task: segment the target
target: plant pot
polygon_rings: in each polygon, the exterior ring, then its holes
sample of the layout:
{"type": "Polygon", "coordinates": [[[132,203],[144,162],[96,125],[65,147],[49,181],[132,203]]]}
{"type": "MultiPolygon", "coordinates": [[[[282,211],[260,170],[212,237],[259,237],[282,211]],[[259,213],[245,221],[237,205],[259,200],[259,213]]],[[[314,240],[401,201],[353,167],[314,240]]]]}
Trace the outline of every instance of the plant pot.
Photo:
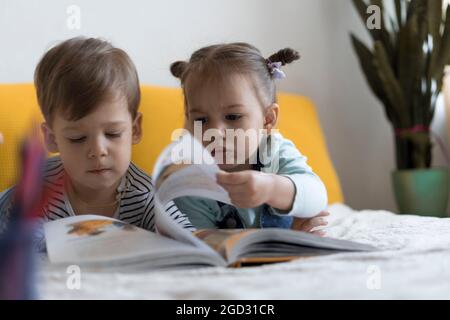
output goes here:
{"type": "Polygon", "coordinates": [[[392,175],[394,191],[398,207],[401,214],[408,214],[438,217],[448,217],[447,213],[449,186],[449,173],[447,168],[434,168],[436,169],[412,170],[404,170],[394,171],[392,175]]]}

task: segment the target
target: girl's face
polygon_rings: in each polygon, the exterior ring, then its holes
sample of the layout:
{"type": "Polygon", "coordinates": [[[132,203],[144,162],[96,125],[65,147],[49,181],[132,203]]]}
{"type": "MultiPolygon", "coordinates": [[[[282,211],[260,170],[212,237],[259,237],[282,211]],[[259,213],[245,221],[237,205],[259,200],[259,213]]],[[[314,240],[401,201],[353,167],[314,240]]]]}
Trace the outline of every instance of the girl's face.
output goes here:
{"type": "Polygon", "coordinates": [[[195,136],[195,122],[202,125],[201,133],[203,145],[208,149],[219,164],[220,169],[227,171],[237,171],[249,169],[256,159],[259,143],[262,138],[260,134],[262,129],[271,130],[276,124],[278,113],[278,105],[274,104],[268,106],[262,105],[250,77],[237,74],[232,74],[217,81],[199,81],[199,79],[187,79],[185,86],[187,115],[186,127],[195,136]],[[207,131],[215,135],[212,140],[207,131]],[[214,142],[214,149],[211,149],[212,141],[214,142]]]}

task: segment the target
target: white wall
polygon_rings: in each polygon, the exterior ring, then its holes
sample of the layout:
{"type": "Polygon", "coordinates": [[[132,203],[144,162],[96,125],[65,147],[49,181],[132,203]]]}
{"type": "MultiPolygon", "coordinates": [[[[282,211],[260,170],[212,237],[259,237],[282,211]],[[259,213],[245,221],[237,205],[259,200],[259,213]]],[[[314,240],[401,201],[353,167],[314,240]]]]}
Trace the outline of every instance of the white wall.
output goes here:
{"type": "MultiPolygon", "coordinates": [[[[0,0],[0,82],[31,82],[35,65],[46,49],[58,41],[78,35],[104,37],[128,52],[136,64],[143,83],[176,86],[178,82],[169,75],[168,66],[175,60],[188,58],[189,54],[203,45],[221,42],[247,41],[257,46],[267,56],[285,46],[294,47],[302,53],[302,61],[286,69],[288,76],[280,85],[280,89],[309,96],[317,105],[331,154],[340,177],[348,204],[356,208],[376,208],[395,209],[391,191],[390,172],[394,166],[392,134],[381,107],[369,91],[350,46],[348,30],[356,30],[361,36],[365,36],[365,32],[352,7],[350,0],[214,0],[172,0],[158,1],[130,0],[126,1],[86,0],[0,0]],[[81,30],[70,30],[67,26],[67,8],[71,5],[77,5],[81,10],[81,30]]],[[[437,122],[435,127],[444,138],[445,127],[443,120],[437,122]]]]}

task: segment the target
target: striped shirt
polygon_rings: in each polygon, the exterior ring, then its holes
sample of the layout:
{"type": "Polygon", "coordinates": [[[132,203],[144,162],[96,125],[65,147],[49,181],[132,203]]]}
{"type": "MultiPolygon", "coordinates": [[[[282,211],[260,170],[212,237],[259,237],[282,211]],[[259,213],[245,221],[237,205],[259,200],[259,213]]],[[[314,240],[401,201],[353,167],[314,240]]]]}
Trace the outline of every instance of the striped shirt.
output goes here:
{"type": "MultiPolygon", "coordinates": [[[[155,231],[155,213],[154,188],[151,178],[131,162],[128,170],[122,179],[117,190],[117,195],[119,202],[118,207],[113,217],[114,218],[150,231],[155,231]]],[[[75,215],[66,193],[65,188],[65,171],[62,163],[59,157],[54,157],[47,160],[45,171],[45,185],[50,191],[51,196],[47,200],[43,209],[42,216],[44,221],[51,221],[75,215]]],[[[8,223],[12,205],[11,198],[14,187],[0,194],[0,235],[6,228],[8,223]]],[[[165,209],[167,214],[176,222],[186,229],[194,232],[195,229],[186,216],[178,210],[175,204],[172,201],[167,204],[165,209]]]]}

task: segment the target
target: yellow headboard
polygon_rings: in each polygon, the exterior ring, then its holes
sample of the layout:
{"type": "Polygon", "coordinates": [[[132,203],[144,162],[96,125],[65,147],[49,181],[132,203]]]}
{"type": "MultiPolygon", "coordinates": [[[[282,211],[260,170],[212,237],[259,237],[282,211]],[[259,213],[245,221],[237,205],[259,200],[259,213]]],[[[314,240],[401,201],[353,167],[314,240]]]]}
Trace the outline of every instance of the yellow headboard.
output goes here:
{"type": "MultiPolygon", "coordinates": [[[[320,124],[314,106],[310,100],[304,97],[281,93],[279,94],[280,114],[279,130],[284,136],[293,141],[302,153],[308,157],[308,163],[324,182],[328,191],[329,203],[344,202],[339,181],[329,156],[320,124]]],[[[153,165],[158,155],[169,142],[174,129],[183,127],[183,97],[180,89],[149,86],[142,86],[142,99],[140,110],[143,114],[143,127],[144,133],[142,142],[133,148],[133,161],[148,173],[152,172],[153,165]]],[[[3,134],[5,142],[0,147],[0,192],[13,184],[18,172],[18,145],[30,126],[33,119],[42,120],[37,103],[33,84],[0,84],[0,130],[3,134]]]]}

